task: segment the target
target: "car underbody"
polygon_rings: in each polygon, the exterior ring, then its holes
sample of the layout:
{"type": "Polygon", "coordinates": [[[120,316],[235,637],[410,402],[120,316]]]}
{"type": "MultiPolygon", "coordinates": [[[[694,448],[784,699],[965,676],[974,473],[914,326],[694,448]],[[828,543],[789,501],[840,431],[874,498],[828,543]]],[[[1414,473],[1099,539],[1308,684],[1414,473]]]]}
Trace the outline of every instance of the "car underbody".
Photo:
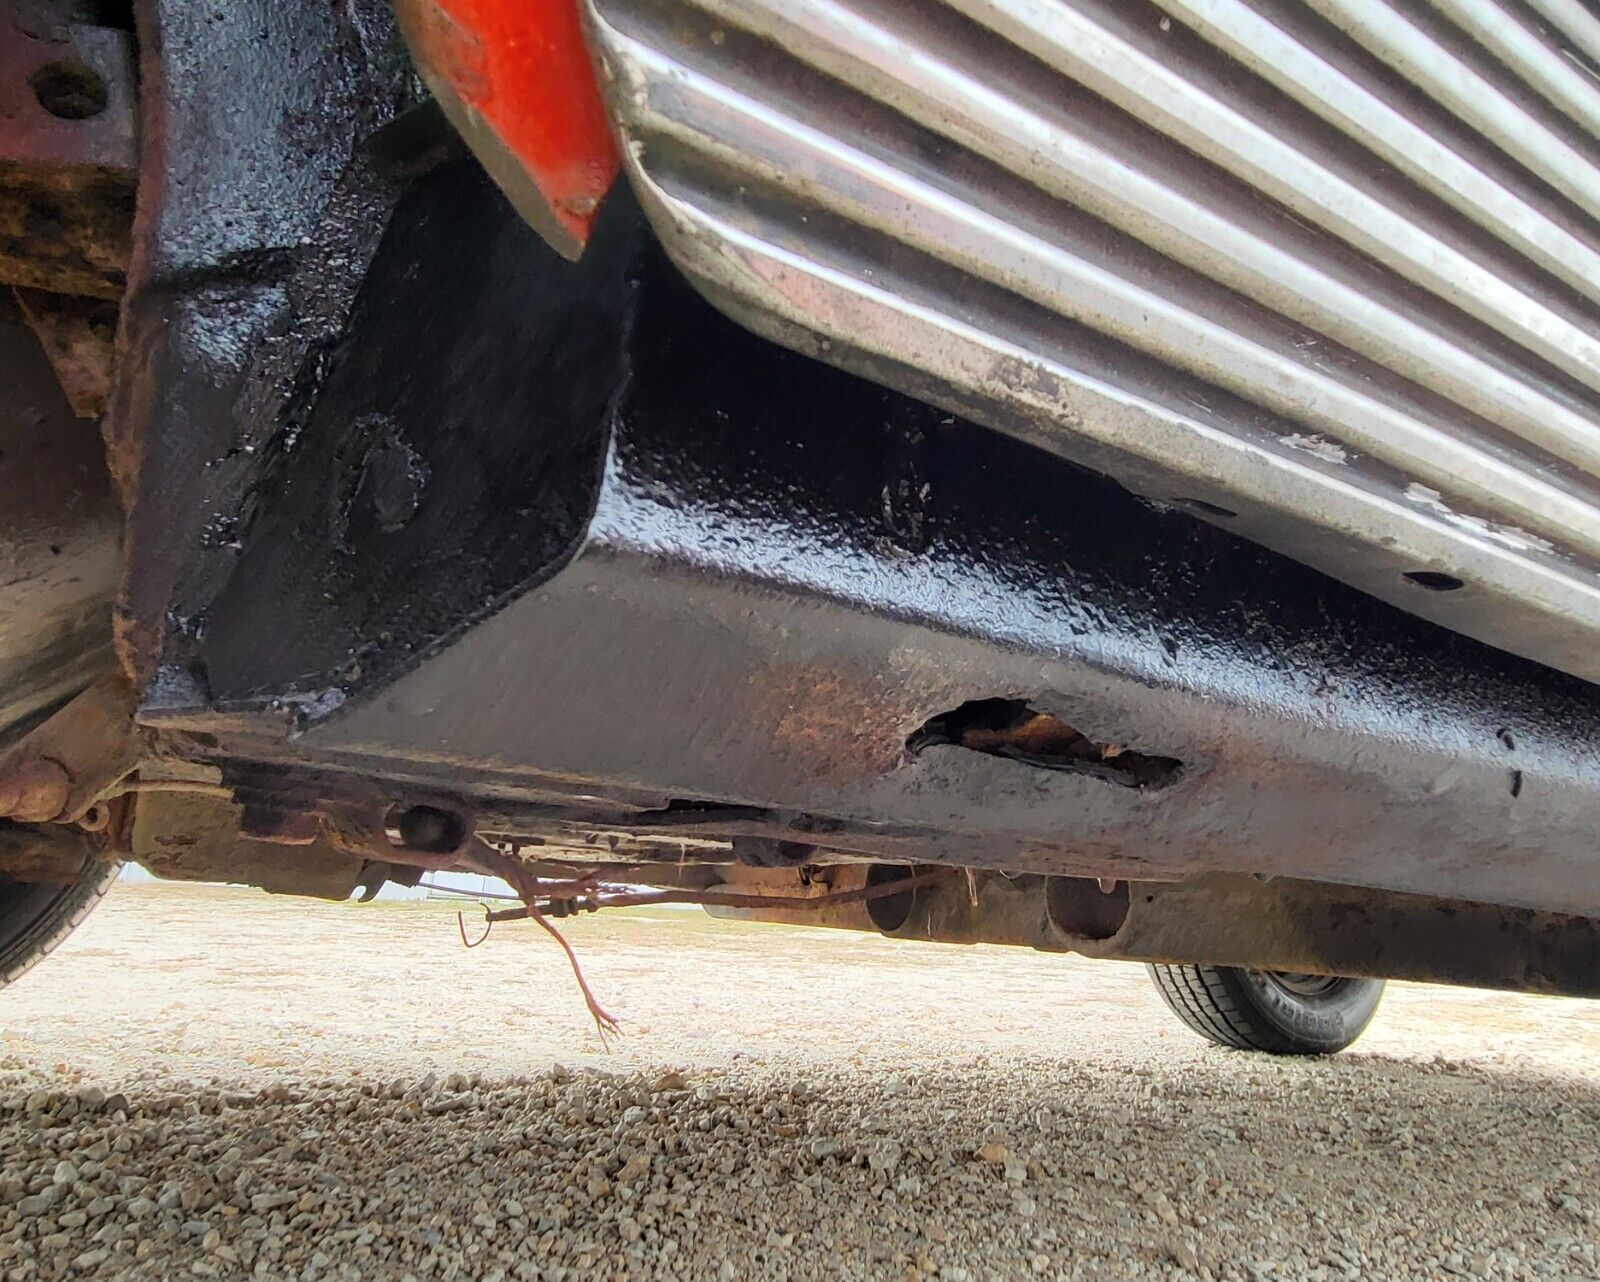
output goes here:
{"type": "Polygon", "coordinates": [[[538,922],[627,903],[684,901],[751,917],[1126,959],[1600,995],[1600,594],[1593,443],[1600,416],[1599,200],[1598,91],[1546,68],[1551,49],[1584,58],[1600,20],[1545,0],[1503,27],[1462,26],[1477,6],[1317,2],[1292,21],[1270,4],[1057,5],[595,0],[519,7],[550,47],[517,61],[495,39],[509,9],[486,0],[246,0],[220,15],[189,0],[138,0],[132,12],[13,0],[0,35],[0,366],[9,396],[0,413],[0,871],[13,885],[74,884],[128,858],[158,875],[338,898],[452,867],[504,876],[538,922]],[[1471,114],[1441,89],[1465,66],[1496,92],[1471,114]]]}

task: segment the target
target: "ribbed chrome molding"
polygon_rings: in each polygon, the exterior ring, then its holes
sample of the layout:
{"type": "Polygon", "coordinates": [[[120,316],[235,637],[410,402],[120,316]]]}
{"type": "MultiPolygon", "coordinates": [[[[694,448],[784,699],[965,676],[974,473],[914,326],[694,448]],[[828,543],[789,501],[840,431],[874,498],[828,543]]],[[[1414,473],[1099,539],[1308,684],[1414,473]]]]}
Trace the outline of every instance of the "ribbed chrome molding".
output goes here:
{"type": "Polygon", "coordinates": [[[1284,0],[584,0],[590,33],[632,181],[670,253],[710,297],[756,330],[1105,471],[1150,497],[1180,504],[1418,614],[1592,680],[1600,680],[1600,142],[1600,19],[1580,0],[1284,0]]]}

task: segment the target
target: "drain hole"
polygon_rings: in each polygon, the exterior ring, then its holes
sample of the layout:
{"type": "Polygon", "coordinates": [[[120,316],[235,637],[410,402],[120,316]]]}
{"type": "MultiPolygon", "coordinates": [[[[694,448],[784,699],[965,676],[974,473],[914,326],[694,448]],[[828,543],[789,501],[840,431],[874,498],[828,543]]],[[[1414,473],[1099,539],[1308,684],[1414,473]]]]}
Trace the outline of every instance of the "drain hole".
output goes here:
{"type": "Polygon", "coordinates": [[[385,834],[392,845],[399,849],[435,854],[447,854],[460,850],[470,834],[465,819],[451,811],[426,805],[394,807],[385,820],[385,834]]]}
{"type": "Polygon", "coordinates": [[[36,99],[45,110],[57,118],[76,121],[92,118],[105,110],[108,102],[107,88],[102,78],[90,68],[75,62],[51,62],[36,70],[28,81],[36,99]]]}
{"type": "Polygon", "coordinates": [[[907,740],[907,751],[916,754],[931,746],[946,744],[1022,762],[1039,768],[1089,775],[1128,787],[1153,788],[1170,782],[1182,765],[1178,760],[1124,749],[1118,746],[1094,742],[1055,716],[1035,710],[1022,700],[996,698],[970,701],[952,711],[932,718],[907,740]]]}
{"type": "MultiPolygon", "coordinates": [[[[914,889],[866,901],[867,916],[875,928],[886,934],[891,934],[905,926],[914,906],[918,890],[914,889]]],[[[919,869],[909,866],[878,864],[869,869],[866,885],[870,887],[887,885],[915,874],[919,869]]]]}
{"type": "Polygon", "coordinates": [[[1404,573],[1403,577],[1410,582],[1430,591],[1454,591],[1464,586],[1463,581],[1455,576],[1433,571],[1413,571],[1404,573]]]}
{"type": "Polygon", "coordinates": [[[1130,907],[1130,889],[1127,881],[1117,881],[1106,891],[1097,880],[1062,876],[1049,878],[1046,891],[1046,907],[1049,920],[1059,930],[1071,937],[1095,941],[1107,940],[1116,935],[1126,921],[1130,907]]]}

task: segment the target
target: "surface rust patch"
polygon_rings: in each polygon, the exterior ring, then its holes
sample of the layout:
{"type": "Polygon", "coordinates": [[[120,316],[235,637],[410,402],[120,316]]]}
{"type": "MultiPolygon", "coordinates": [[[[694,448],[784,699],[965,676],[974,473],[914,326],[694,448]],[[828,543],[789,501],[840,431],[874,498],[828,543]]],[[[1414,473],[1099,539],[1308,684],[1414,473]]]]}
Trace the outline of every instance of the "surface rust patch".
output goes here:
{"type": "Polygon", "coordinates": [[[888,703],[874,686],[852,679],[847,671],[811,665],[769,668],[762,676],[752,704],[757,724],[771,724],[774,750],[821,782],[839,784],[879,776],[895,769],[902,760],[901,736],[906,712],[888,703]]]}

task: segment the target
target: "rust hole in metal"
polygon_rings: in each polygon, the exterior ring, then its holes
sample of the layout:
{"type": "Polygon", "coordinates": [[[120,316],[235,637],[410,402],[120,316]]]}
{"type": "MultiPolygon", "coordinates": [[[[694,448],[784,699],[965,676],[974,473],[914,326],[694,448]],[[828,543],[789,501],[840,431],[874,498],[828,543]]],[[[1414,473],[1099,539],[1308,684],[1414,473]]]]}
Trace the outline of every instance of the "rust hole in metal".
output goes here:
{"type": "Polygon", "coordinates": [[[1177,759],[1130,750],[1117,745],[1096,742],[1052,714],[1040,712],[1021,699],[993,698],[966,702],[954,710],[932,718],[907,739],[907,750],[914,754],[943,743],[1045,769],[1088,775],[1127,787],[1157,788],[1171,781],[1182,766],[1177,759]]]}
{"type": "Polygon", "coordinates": [[[1440,592],[1458,590],[1464,586],[1463,581],[1456,576],[1434,571],[1411,571],[1403,573],[1403,577],[1413,584],[1430,591],[1440,592]]]}
{"type": "Polygon", "coordinates": [[[48,113],[60,119],[78,121],[92,118],[104,111],[108,103],[108,92],[105,82],[96,71],[78,62],[53,61],[37,69],[29,78],[29,84],[37,101],[48,113]]]}

